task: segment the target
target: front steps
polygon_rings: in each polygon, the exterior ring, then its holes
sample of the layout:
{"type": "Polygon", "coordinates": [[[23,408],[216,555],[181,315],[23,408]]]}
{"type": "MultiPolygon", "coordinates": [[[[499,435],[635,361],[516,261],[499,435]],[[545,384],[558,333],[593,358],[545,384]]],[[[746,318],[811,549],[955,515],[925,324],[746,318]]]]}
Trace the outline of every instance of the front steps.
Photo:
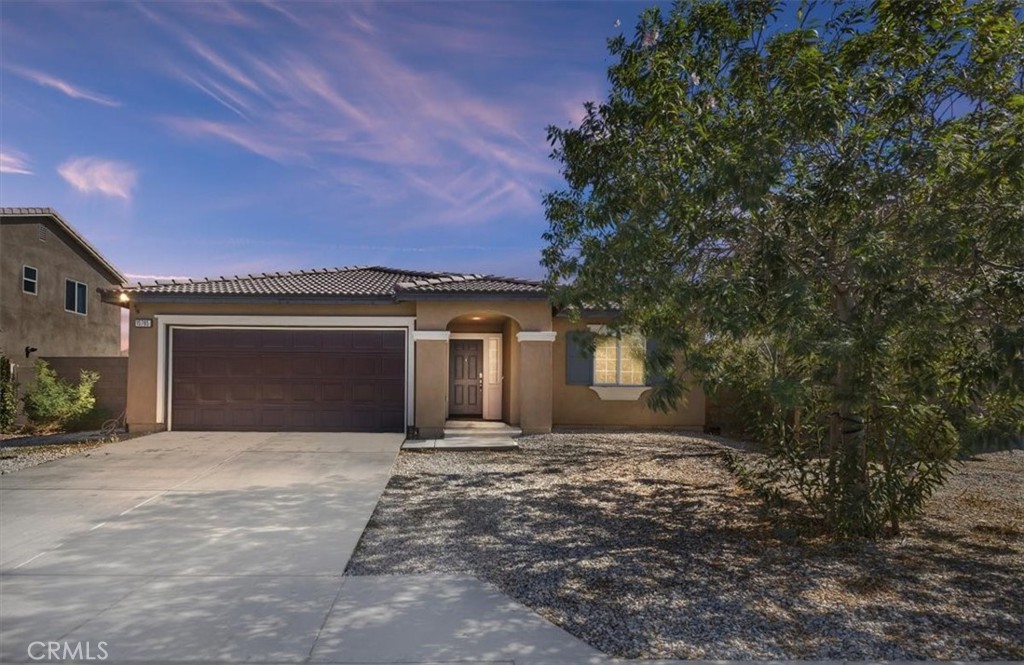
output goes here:
{"type": "Polygon", "coordinates": [[[450,420],[445,422],[444,437],[439,439],[406,441],[401,448],[408,450],[487,450],[492,451],[515,450],[519,447],[514,438],[523,434],[520,428],[510,426],[502,422],[469,420],[450,420]]]}

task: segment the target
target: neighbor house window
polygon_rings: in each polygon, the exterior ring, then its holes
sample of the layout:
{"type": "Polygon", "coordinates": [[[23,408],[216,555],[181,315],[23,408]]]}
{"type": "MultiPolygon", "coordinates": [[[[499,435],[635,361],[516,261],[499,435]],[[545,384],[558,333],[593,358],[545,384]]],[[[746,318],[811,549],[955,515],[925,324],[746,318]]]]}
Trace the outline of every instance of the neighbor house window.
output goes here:
{"type": "Polygon", "coordinates": [[[87,313],[87,285],[74,280],[66,279],[65,311],[74,312],[84,315],[87,313]]]}
{"type": "Polygon", "coordinates": [[[594,359],[594,385],[611,385],[640,386],[645,384],[645,355],[646,343],[643,335],[625,334],[620,337],[599,337],[595,348],[594,359]]]}
{"type": "Polygon", "coordinates": [[[26,293],[36,295],[38,292],[38,272],[36,268],[27,265],[23,267],[23,291],[26,293]]]}

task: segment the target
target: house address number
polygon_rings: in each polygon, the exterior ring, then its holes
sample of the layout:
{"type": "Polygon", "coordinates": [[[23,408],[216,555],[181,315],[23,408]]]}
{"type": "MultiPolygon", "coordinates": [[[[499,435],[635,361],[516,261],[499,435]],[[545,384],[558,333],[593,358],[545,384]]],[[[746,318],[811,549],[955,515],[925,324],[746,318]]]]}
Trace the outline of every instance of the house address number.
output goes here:
{"type": "Polygon", "coordinates": [[[140,328],[151,328],[154,321],[150,318],[139,318],[134,321],[135,327],[140,328]]]}

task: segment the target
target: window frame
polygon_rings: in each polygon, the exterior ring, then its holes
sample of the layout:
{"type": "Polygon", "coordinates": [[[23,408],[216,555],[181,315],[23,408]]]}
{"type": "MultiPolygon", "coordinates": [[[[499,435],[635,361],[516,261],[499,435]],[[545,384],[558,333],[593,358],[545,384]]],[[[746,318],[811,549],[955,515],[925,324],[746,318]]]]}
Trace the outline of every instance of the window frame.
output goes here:
{"type": "Polygon", "coordinates": [[[646,349],[647,339],[641,334],[627,334],[626,337],[635,339],[638,347],[644,351],[644,365],[640,383],[622,383],[623,336],[615,333],[604,326],[590,326],[591,331],[598,334],[600,338],[597,343],[614,340],[615,344],[615,383],[600,382],[596,379],[598,370],[596,361],[597,355],[597,350],[595,346],[594,357],[595,361],[592,368],[591,385],[601,387],[618,387],[635,388],[647,386],[646,349]]]}
{"type": "Polygon", "coordinates": [[[74,313],[81,316],[88,316],[88,284],[69,278],[65,278],[65,297],[64,310],[70,313],[74,313]],[[74,292],[75,296],[74,309],[68,309],[68,286],[74,284],[74,292]]]}
{"type": "Polygon", "coordinates": [[[39,280],[39,272],[37,268],[24,263],[22,271],[22,285],[23,293],[29,294],[34,296],[38,296],[39,280]],[[32,270],[35,274],[34,278],[29,279],[26,274],[26,270],[32,270]],[[33,289],[30,291],[25,288],[28,283],[32,283],[33,289]]]}

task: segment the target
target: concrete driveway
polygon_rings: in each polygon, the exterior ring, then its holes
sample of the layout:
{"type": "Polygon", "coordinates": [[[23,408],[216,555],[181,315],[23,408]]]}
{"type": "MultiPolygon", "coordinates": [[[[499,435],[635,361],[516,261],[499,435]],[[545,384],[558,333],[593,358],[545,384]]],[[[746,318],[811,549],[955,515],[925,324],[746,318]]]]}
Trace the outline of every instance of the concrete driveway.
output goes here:
{"type": "Polygon", "coordinates": [[[0,663],[66,660],[120,662],[404,662],[470,660],[533,662],[594,660],[600,654],[473,578],[434,576],[411,578],[342,577],[345,567],[385,485],[403,438],[399,434],[177,433],[157,434],[96,449],[90,455],[67,458],[0,478],[0,663]]]}

